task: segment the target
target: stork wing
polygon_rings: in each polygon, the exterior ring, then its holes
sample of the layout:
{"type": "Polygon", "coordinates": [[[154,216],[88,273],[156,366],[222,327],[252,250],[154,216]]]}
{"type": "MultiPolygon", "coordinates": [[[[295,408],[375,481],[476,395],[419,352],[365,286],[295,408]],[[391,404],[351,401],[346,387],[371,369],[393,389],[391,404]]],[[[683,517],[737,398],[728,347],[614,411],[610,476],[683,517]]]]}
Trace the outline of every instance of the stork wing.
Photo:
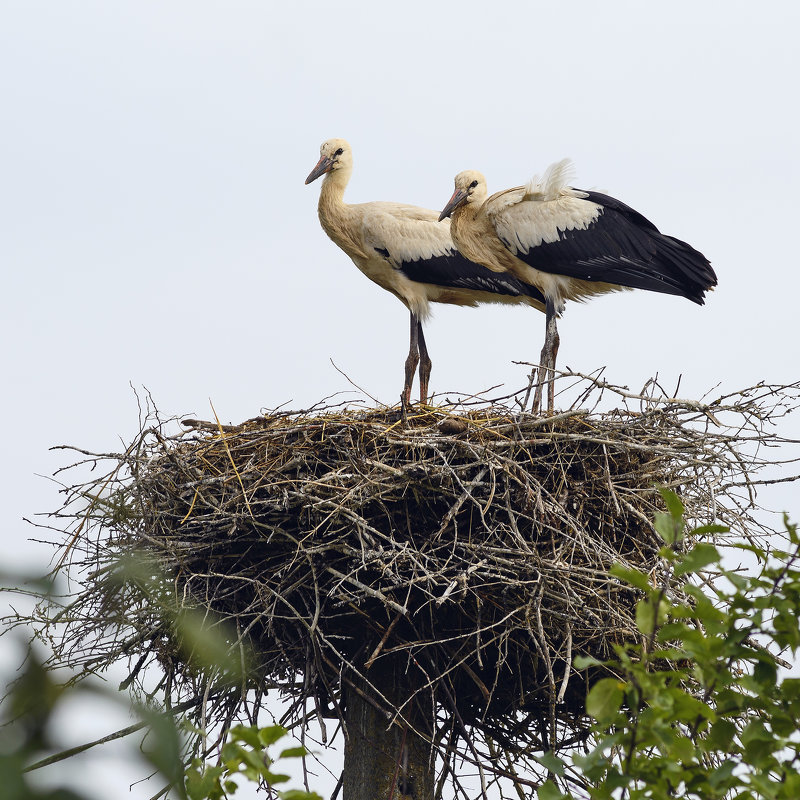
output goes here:
{"type": "Polygon", "coordinates": [[[530,187],[520,187],[489,198],[484,208],[499,238],[510,252],[530,266],[540,271],[592,282],[601,282],[683,296],[702,304],[705,291],[717,284],[716,277],[707,259],[685,242],[663,234],[645,217],[620,201],[601,193],[562,187],[554,199],[540,199],[531,196],[530,187]]]}
{"type": "Polygon", "coordinates": [[[365,245],[379,252],[386,251],[393,267],[398,268],[404,263],[445,255],[454,249],[447,223],[437,223],[438,215],[434,211],[414,206],[385,202],[372,202],[360,206],[362,213],[361,222],[362,233],[365,245]]]}
{"type": "Polygon", "coordinates": [[[369,203],[362,216],[362,232],[365,245],[373,249],[410,280],[420,283],[514,296],[526,295],[544,303],[544,297],[535,287],[531,287],[509,274],[496,272],[466,259],[457,249],[451,239],[449,221],[438,222],[438,212],[418,207],[391,203],[369,203]]]}

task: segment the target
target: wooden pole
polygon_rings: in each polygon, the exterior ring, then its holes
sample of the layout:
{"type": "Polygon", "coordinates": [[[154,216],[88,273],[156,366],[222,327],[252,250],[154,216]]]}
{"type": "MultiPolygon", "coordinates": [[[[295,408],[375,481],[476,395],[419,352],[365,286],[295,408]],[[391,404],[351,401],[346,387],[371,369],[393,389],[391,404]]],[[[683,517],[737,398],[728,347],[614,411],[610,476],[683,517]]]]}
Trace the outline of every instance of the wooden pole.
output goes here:
{"type": "Polygon", "coordinates": [[[398,664],[386,659],[379,659],[367,673],[372,686],[357,677],[347,689],[345,716],[347,731],[344,758],[343,787],[343,800],[433,800],[434,782],[434,764],[431,759],[429,742],[416,731],[427,731],[431,722],[417,699],[405,707],[403,716],[411,723],[412,728],[399,719],[391,723],[392,716],[386,708],[387,701],[398,708],[407,700],[413,691],[409,677],[398,664]],[[385,700],[376,695],[375,688],[382,694],[385,700]]]}

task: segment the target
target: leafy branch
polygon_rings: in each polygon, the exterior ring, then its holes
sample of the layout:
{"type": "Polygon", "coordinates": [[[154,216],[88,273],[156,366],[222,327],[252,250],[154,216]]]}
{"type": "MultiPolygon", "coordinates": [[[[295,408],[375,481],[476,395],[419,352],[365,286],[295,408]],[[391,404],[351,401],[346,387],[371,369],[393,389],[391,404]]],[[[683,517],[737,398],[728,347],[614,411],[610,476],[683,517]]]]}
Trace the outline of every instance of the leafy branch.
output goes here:
{"type": "MultiPolygon", "coordinates": [[[[564,800],[578,796],[599,800],[634,800],[679,797],[714,800],[723,798],[789,800],[800,796],[800,679],[786,675],[781,654],[795,655],[800,644],[800,539],[796,527],[785,520],[788,549],[766,549],[750,543],[733,545],[755,558],[758,569],[750,577],[728,568],[716,547],[704,540],[682,553],[683,508],[677,495],[664,491],[668,512],[656,518],[656,527],[666,543],[659,553],[668,569],[659,586],[639,570],[614,566],[611,574],[642,593],[636,616],[640,642],[615,646],[615,658],[604,662],[588,657],[576,658],[576,668],[587,670],[602,666],[618,675],[596,681],[587,696],[587,712],[592,719],[593,747],[569,759],[548,755],[555,776],[570,776],[571,794],[564,794],[553,779],[538,788],[539,800],[564,800]],[[684,580],[685,601],[670,600],[669,585],[676,577],[684,580]],[[711,584],[702,581],[703,572],[710,569],[719,577],[711,584]]],[[[691,541],[722,531],[713,525],[692,531],[691,541]]]]}

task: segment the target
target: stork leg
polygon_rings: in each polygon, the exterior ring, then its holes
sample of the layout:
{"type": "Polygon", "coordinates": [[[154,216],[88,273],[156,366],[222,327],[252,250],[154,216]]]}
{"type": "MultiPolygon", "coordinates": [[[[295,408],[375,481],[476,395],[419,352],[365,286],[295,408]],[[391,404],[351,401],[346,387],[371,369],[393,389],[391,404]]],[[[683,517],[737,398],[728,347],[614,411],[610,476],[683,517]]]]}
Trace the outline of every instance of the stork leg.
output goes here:
{"type": "Polygon", "coordinates": [[[547,382],[548,390],[548,412],[552,412],[554,407],[554,371],[560,340],[557,328],[557,315],[554,301],[550,298],[546,298],[546,333],[544,345],[541,352],[538,374],[538,381],[534,397],[532,409],[534,414],[540,411],[543,387],[547,382]]]}
{"type": "Polygon", "coordinates": [[[560,338],[557,329],[557,319],[554,313],[551,321],[548,325],[548,332],[551,342],[551,357],[549,381],[548,386],[548,410],[551,414],[554,410],[554,392],[555,370],[557,356],[560,342],[560,338]],[[552,331],[550,331],[550,325],[552,325],[552,331]]]}
{"type": "MultiPolygon", "coordinates": [[[[421,327],[418,319],[414,313],[410,311],[410,344],[409,353],[405,363],[405,380],[403,392],[401,397],[403,407],[406,408],[410,406],[411,398],[411,388],[415,372],[420,361],[420,348],[419,343],[420,339],[421,327]]],[[[427,358],[427,352],[425,349],[425,354],[427,358]]]]}
{"type": "Polygon", "coordinates": [[[422,323],[418,319],[417,323],[418,331],[418,346],[420,358],[419,370],[420,390],[420,402],[427,405],[428,397],[429,378],[431,373],[432,363],[427,348],[423,332],[422,323]]]}

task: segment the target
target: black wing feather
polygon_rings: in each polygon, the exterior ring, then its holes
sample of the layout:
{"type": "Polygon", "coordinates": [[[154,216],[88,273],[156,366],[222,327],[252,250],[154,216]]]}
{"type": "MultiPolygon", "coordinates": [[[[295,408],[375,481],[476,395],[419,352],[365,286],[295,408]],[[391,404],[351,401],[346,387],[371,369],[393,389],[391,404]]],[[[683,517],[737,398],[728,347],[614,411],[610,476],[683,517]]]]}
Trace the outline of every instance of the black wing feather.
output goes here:
{"type": "Polygon", "coordinates": [[[705,256],[685,242],[661,233],[651,221],[622,202],[602,193],[580,190],[586,195],[586,199],[601,206],[601,212],[595,222],[585,229],[560,231],[560,241],[533,246],[528,253],[517,253],[517,257],[533,267],[542,271],[588,281],[605,282],[627,287],[683,296],[702,305],[705,292],[717,284],[716,274],[705,256]]]}
{"type": "Polygon", "coordinates": [[[536,287],[527,284],[507,273],[497,273],[467,259],[456,249],[449,250],[445,255],[400,262],[393,260],[386,248],[374,249],[393,263],[409,280],[438,286],[465,289],[515,297],[528,296],[545,304],[545,297],[536,287]]]}

